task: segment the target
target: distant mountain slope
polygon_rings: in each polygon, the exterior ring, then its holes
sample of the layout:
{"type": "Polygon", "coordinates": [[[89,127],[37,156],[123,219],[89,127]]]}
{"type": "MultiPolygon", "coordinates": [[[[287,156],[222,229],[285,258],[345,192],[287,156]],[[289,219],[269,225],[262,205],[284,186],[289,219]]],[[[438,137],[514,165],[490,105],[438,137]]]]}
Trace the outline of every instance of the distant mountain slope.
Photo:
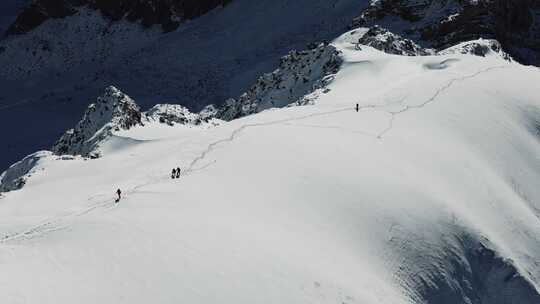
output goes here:
{"type": "Polygon", "coordinates": [[[164,31],[171,31],[177,28],[181,22],[198,17],[219,6],[226,4],[232,0],[35,0],[22,11],[12,25],[8,29],[7,34],[21,34],[26,33],[36,28],[49,19],[62,18],[76,14],[81,7],[88,7],[99,11],[104,15],[114,20],[126,19],[132,22],[139,22],[145,26],[160,25],[164,31]]]}
{"type": "Polygon", "coordinates": [[[368,2],[364,0],[300,0],[296,1],[280,0],[236,0],[203,16],[181,24],[177,30],[164,34],[160,24],[147,28],[126,19],[114,21],[89,8],[79,8],[75,14],[64,18],[50,19],[26,34],[9,36],[0,41],[0,100],[0,129],[17,129],[16,134],[11,132],[3,138],[9,147],[1,151],[0,168],[4,168],[32,152],[50,146],[64,130],[73,126],[88,103],[101,93],[104,87],[115,84],[135,99],[144,110],[158,103],[178,103],[197,111],[212,103],[219,104],[246,91],[261,75],[272,71],[279,65],[279,58],[294,49],[303,50],[310,43],[333,38],[342,33],[368,2]]]}

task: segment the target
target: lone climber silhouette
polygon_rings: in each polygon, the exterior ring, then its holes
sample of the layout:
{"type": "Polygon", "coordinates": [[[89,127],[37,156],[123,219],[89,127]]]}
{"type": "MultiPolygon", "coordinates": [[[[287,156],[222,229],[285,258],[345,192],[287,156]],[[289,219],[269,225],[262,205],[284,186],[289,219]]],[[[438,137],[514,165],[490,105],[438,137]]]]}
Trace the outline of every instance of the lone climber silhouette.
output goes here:
{"type": "Polygon", "coordinates": [[[118,188],[116,192],[118,196],[116,200],[115,199],[115,203],[118,203],[120,201],[121,197],[121,190],[119,189],[118,188]]]}

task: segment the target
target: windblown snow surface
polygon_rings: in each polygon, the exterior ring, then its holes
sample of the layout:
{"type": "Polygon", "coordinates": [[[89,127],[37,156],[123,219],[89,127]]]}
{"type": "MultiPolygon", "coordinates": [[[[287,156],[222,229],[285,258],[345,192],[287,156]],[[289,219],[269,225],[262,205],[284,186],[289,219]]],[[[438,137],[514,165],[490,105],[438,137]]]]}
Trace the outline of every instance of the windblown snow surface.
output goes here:
{"type": "Polygon", "coordinates": [[[314,105],[270,110],[211,128],[202,128],[151,124],[119,133],[104,145],[102,158],[94,160],[58,160],[53,156],[41,161],[23,189],[4,194],[0,201],[0,303],[435,303],[539,303],[540,265],[540,144],[539,140],[540,102],[538,93],[539,69],[526,67],[495,56],[477,57],[459,54],[419,57],[390,56],[364,46],[360,52],[350,43],[354,35],[348,33],[333,43],[343,52],[344,64],[326,93],[314,98],[314,105]],[[178,165],[184,169],[180,180],[170,180],[169,171],[178,165]],[[125,196],[117,206],[113,202],[115,188],[121,188],[125,196]]]}

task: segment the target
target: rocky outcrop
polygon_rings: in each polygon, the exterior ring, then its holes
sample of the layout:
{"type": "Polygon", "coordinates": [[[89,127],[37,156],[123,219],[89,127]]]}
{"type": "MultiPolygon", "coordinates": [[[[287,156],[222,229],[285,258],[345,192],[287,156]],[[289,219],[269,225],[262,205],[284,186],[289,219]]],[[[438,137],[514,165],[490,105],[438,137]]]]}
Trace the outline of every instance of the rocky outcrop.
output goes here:
{"type": "Polygon", "coordinates": [[[362,45],[366,45],[390,54],[409,56],[420,56],[432,54],[430,51],[423,48],[418,45],[411,40],[406,39],[383,28],[378,26],[373,26],[362,36],[358,39],[358,44],[362,45]]]}
{"type": "Polygon", "coordinates": [[[494,39],[500,42],[504,50],[517,60],[529,64],[540,65],[540,0],[426,0],[422,1],[400,0],[379,0],[372,3],[353,24],[354,27],[361,26],[381,25],[396,33],[402,34],[425,46],[441,50],[465,41],[475,40],[480,38],[494,39]]]}
{"type": "Polygon", "coordinates": [[[498,56],[508,61],[512,61],[512,57],[510,55],[503,51],[501,44],[498,41],[490,39],[481,39],[477,40],[471,41],[461,43],[457,45],[444,50],[438,52],[437,55],[460,54],[467,54],[484,57],[491,55],[498,56]]]}
{"type": "Polygon", "coordinates": [[[176,124],[187,125],[200,125],[203,123],[217,123],[217,121],[213,121],[218,110],[212,105],[207,106],[199,113],[193,113],[183,106],[175,104],[159,104],[144,113],[147,121],[155,121],[172,126],[176,124]]]}
{"type": "Polygon", "coordinates": [[[342,61],[336,48],[327,44],[314,45],[312,49],[301,51],[292,51],[288,55],[281,58],[279,68],[271,73],[264,74],[248,91],[236,99],[229,99],[219,110],[217,117],[224,120],[230,120],[262,111],[266,109],[277,107],[284,107],[296,102],[301,102],[302,98],[312,92],[325,86],[329,80],[328,76],[336,74],[342,61]]]}
{"type": "Polygon", "coordinates": [[[14,164],[8,168],[5,172],[0,175],[0,192],[7,192],[21,189],[26,183],[27,178],[36,170],[38,164],[44,160],[48,159],[53,157],[52,153],[48,151],[40,151],[27,156],[22,160],[14,164]]]}
{"type": "Polygon", "coordinates": [[[27,7],[20,14],[8,30],[7,34],[18,34],[25,33],[32,30],[47,20],[53,18],[61,18],[75,14],[79,8],[85,6],[99,11],[105,16],[115,20],[124,19],[134,22],[139,22],[145,26],[160,25],[165,32],[171,31],[177,28],[181,22],[198,17],[217,7],[225,5],[232,0],[35,0],[27,7]]]}
{"type": "Polygon", "coordinates": [[[60,155],[64,154],[77,155],[81,155],[87,157],[99,157],[99,144],[104,140],[112,135],[114,131],[125,130],[138,125],[142,125],[142,115],[138,106],[132,99],[113,86],[106,88],[102,96],[98,97],[96,102],[89,105],[81,120],[74,129],[68,130],[53,146],[52,151],[56,154],[60,155]]]}

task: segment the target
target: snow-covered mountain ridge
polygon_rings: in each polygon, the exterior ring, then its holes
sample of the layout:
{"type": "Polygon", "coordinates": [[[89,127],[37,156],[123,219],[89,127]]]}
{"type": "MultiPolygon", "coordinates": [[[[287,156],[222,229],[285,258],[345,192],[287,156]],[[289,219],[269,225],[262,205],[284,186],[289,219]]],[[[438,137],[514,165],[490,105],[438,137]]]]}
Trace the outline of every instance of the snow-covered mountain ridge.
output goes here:
{"type": "Polygon", "coordinates": [[[0,171],[33,151],[49,148],[63,131],[76,123],[90,100],[101,94],[104,87],[113,84],[130,94],[145,111],[156,104],[175,103],[188,107],[192,111],[198,111],[210,104],[222,105],[231,98],[237,99],[263,74],[273,70],[278,64],[279,58],[293,50],[303,50],[307,45],[335,38],[348,28],[354,18],[360,16],[354,24],[379,25],[423,48],[438,51],[460,43],[481,38],[499,40],[503,51],[522,63],[538,64],[538,1],[439,1],[295,0],[256,1],[236,0],[224,5],[225,1],[114,0],[100,1],[89,0],[35,1],[33,5],[15,0],[5,0],[9,3],[1,8],[6,11],[5,22],[12,21],[20,6],[27,5],[13,26],[21,34],[5,36],[0,43],[0,129],[15,128],[21,132],[5,134],[7,146],[0,154],[0,171]]]}
{"type": "MultiPolygon", "coordinates": [[[[236,100],[231,98],[223,106],[216,108],[212,105],[208,106],[199,113],[193,113],[183,106],[167,104],[158,104],[146,112],[141,112],[136,102],[115,87],[108,87],[102,96],[98,97],[96,103],[91,103],[82,118],[74,128],[67,130],[52,148],[53,154],[99,158],[102,153],[100,146],[111,139],[118,132],[136,126],[143,126],[147,123],[157,122],[171,126],[178,124],[190,126],[218,126],[221,120],[228,121],[263,111],[271,108],[310,104],[321,95],[329,92],[328,86],[334,78],[343,61],[334,45],[322,44],[300,52],[294,51],[281,59],[279,68],[272,72],[264,75],[245,93],[236,100]]],[[[369,46],[389,54],[412,56],[467,54],[484,57],[490,55],[506,60],[512,59],[502,51],[497,41],[483,40],[466,42],[436,53],[429,49],[424,49],[407,39],[376,26],[368,29],[364,28],[355,29],[342,36],[342,44],[354,45],[356,51],[362,50],[361,45],[369,46]]],[[[10,167],[2,179],[4,186],[0,188],[0,192],[4,192],[21,189],[41,158],[50,156],[46,153],[39,152],[29,156],[10,167]]],[[[451,62],[451,60],[427,67],[434,69],[446,69],[451,62]]]]}
{"type": "Polygon", "coordinates": [[[74,129],[70,129],[54,144],[52,151],[58,155],[80,155],[84,157],[96,158],[100,156],[99,146],[119,131],[130,129],[137,126],[143,126],[147,122],[158,122],[172,126],[176,124],[191,125],[195,126],[210,122],[215,125],[219,123],[215,118],[217,112],[211,105],[198,114],[192,113],[186,108],[179,105],[158,104],[146,112],[141,112],[135,101],[115,87],[111,86],[106,88],[104,94],[97,98],[96,103],[90,104],[83,117],[74,129]]]}
{"type": "MultiPolygon", "coordinates": [[[[540,192],[536,184],[540,177],[540,104],[536,90],[540,77],[539,69],[521,65],[492,50],[476,56],[455,49],[444,54],[421,56],[390,55],[357,43],[368,29],[358,29],[341,36],[331,44],[340,54],[341,63],[323,92],[313,95],[309,105],[267,110],[207,128],[157,122],[118,131],[101,145],[102,157],[92,160],[76,157],[58,161],[56,156],[45,156],[22,190],[5,193],[0,200],[0,298],[2,302],[77,303],[159,303],[185,302],[206,303],[391,303],[476,304],[539,303],[540,278],[540,192]],[[170,169],[182,167],[182,178],[171,180],[170,169]],[[114,191],[122,188],[123,199],[115,206],[114,191]]],[[[482,45],[493,45],[487,41],[475,41],[482,45]]]]}
{"type": "MultiPolygon", "coordinates": [[[[157,104],[180,104],[196,112],[211,104],[222,105],[228,98],[240,96],[263,74],[273,71],[279,63],[279,59],[293,50],[304,50],[306,45],[332,39],[343,32],[365,4],[366,0],[345,0],[337,2],[324,0],[277,0],[269,1],[235,0],[224,6],[220,6],[199,17],[181,23],[176,30],[165,33],[159,24],[146,27],[139,22],[132,22],[125,18],[113,20],[88,6],[76,9],[76,14],[62,18],[50,18],[34,29],[24,34],[6,36],[0,42],[0,129],[15,128],[21,131],[17,135],[10,133],[5,135],[9,146],[1,153],[0,168],[5,169],[10,164],[34,151],[49,148],[63,131],[77,123],[88,102],[100,94],[106,86],[113,84],[129,94],[145,111],[157,104]]],[[[101,3],[121,3],[115,0],[101,3]]]]}

